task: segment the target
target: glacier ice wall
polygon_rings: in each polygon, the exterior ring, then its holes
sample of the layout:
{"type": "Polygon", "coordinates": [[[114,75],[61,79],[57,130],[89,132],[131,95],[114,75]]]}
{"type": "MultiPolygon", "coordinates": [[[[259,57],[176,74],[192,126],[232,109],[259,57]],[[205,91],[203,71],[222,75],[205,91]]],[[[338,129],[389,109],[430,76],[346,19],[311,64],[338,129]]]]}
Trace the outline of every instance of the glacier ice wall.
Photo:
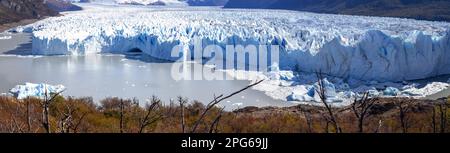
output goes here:
{"type": "Polygon", "coordinates": [[[183,44],[187,48],[192,48],[194,36],[202,39],[203,45],[216,44],[225,49],[225,45],[281,45],[280,60],[280,69],[295,70],[310,72],[321,71],[333,76],[363,80],[396,81],[418,79],[445,74],[450,74],[450,23],[422,21],[406,19],[320,14],[290,11],[268,10],[246,10],[190,7],[184,8],[148,8],[125,6],[103,7],[91,6],[82,11],[68,13],[60,17],[49,18],[26,27],[25,30],[33,32],[32,49],[33,54],[52,55],[60,54],[81,55],[104,52],[115,53],[124,53],[135,48],[142,50],[144,53],[162,59],[177,60],[170,56],[170,52],[175,45],[183,44]]]}

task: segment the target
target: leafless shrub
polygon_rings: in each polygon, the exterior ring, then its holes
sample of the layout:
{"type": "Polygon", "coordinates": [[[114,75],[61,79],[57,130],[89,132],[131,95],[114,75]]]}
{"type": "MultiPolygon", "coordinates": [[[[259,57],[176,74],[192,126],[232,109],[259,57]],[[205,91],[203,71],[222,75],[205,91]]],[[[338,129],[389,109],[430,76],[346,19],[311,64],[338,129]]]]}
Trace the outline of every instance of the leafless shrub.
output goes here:
{"type": "Polygon", "coordinates": [[[208,104],[203,112],[194,124],[192,129],[191,132],[191,133],[195,133],[199,125],[202,121],[207,113],[218,104],[224,100],[225,100],[248,89],[258,84],[259,84],[265,80],[261,80],[256,82],[252,84],[251,84],[240,90],[232,93],[226,96],[222,95],[217,96],[214,96],[214,99],[210,102],[208,104]]]}
{"type": "Polygon", "coordinates": [[[363,128],[364,126],[364,122],[365,118],[371,115],[369,112],[375,103],[375,102],[374,98],[370,98],[369,93],[370,92],[365,92],[361,98],[362,99],[359,99],[355,98],[355,99],[351,106],[351,109],[353,112],[358,121],[358,132],[361,133],[365,130],[363,128]]]}
{"type": "Polygon", "coordinates": [[[326,127],[327,131],[330,123],[332,124],[336,133],[341,133],[342,131],[342,129],[340,127],[338,121],[337,123],[337,118],[332,108],[331,103],[330,105],[327,101],[326,91],[325,86],[323,82],[324,78],[323,74],[321,72],[317,72],[316,74],[318,81],[318,89],[316,89],[316,91],[318,94],[320,98],[322,103],[325,107],[327,113],[324,115],[322,116],[327,120],[326,127]]]}
{"type": "Polygon", "coordinates": [[[398,101],[400,102],[396,102],[395,104],[399,111],[399,117],[401,128],[403,133],[408,133],[409,123],[409,118],[407,114],[409,112],[410,108],[408,102],[404,101],[398,101]]]}
{"type": "Polygon", "coordinates": [[[152,96],[151,103],[146,105],[145,108],[145,115],[139,117],[139,133],[143,133],[145,128],[150,125],[156,122],[162,118],[163,118],[163,114],[159,110],[161,109],[162,103],[160,99],[155,96],[152,96]]]}

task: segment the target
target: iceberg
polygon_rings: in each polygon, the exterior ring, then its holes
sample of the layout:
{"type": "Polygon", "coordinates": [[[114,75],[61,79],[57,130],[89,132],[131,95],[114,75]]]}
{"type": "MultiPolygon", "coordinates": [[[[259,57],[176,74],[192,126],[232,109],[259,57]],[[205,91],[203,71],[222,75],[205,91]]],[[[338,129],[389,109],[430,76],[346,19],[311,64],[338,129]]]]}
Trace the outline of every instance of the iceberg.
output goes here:
{"type": "Polygon", "coordinates": [[[419,97],[423,97],[427,95],[432,95],[437,93],[446,89],[450,86],[448,83],[438,82],[433,82],[431,83],[430,83],[421,88],[413,87],[411,87],[402,91],[403,94],[408,96],[419,97]]]}
{"type": "MultiPolygon", "coordinates": [[[[320,87],[318,82],[313,85],[314,86],[309,86],[306,88],[302,86],[293,91],[292,94],[287,97],[288,102],[289,101],[294,101],[311,102],[309,101],[316,102],[320,102],[321,100],[318,92],[320,87]]],[[[323,83],[324,91],[327,103],[340,102],[344,101],[340,98],[339,98],[334,84],[328,81],[328,79],[324,78],[321,82],[323,83]]]]}
{"type": "Polygon", "coordinates": [[[292,93],[287,97],[287,101],[293,101],[306,102],[310,102],[315,101],[314,97],[309,94],[309,90],[304,87],[306,86],[302,86],[292,91],[292,93]]]}
{"type": "Polygon", "coordinates": [[[28,97],[34,97],[38,98],[43,99],[46,97],[46,93],[49,98],[52,94],[54,94],[59,93],[65,90],[65,87],[62,85],[57,85],[55,86],[41,83],[37,84],[31,83],[26,83],[23,85],[18,85],[11,89],[10,88],[10,93],[14,95],[17,99],[24,99],[28,97]]]}
{"type": "Polygon", "coordinates": [[[398,96],[400,94],[400,90],[396,88],[392,87],[388,87],[383,91],[383,95],[386,96],[398,96]]]}

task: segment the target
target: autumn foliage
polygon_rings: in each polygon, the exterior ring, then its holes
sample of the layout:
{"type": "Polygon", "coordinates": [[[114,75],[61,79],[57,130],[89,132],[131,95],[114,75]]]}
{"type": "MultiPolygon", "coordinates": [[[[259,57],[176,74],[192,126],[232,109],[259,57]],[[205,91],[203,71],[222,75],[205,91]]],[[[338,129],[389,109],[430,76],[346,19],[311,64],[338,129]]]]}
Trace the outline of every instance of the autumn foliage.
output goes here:
{"type": "MultiPolygon", "coordinates": [[[[169,102],[164,102],[153,95],[148,103],[141,103],[135,99],[108,98],[95,103],[92,98],[78,98],[57,96],[49,105],[49,124],[51,133],[176,133],[187,132],[210,133],[329,133],[335,132],[334,126],[326,119],[326,111],[323,107],[306,105],[282,108],[274,107],[266,107],[262,108],[250,107],[232,111],[224,111],[220,108],[214,106],[205,114],[203,119],[199,121],[200,116],[205,112],[206,106],[200,102],[188,100],[184,98],[169,102]],[[198,123],[196,130],[192,131],[193,126],[198,123]],[[181,108],[180,101],[185,101],[181,108]]],[[[376,98],[373,105],[368,110],[361,129],[357,118],[351,106],[343,108],[332,108],[341,129],[345,133],[363,132],[368,133],[446,133],[450,131],[448,124],[450,116],[449,103],[447,99],[433,100],[422,100],[403,98],[376,98]]],[[[29,98],[21,100],[12,97],[2,96],[0,100],[0,132],[9,133],[45,133],[42,120],[43,112],[41,99],[29,98]]]]}

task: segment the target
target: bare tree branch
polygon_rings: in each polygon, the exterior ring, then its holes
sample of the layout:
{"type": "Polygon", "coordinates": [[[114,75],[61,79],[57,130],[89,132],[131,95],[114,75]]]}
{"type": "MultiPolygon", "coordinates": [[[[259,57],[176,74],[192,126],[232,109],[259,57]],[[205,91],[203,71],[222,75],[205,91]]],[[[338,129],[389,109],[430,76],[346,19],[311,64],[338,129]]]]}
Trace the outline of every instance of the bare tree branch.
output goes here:
{"type": "Polygon", "coordinates": [[[340,133],[342,132],[341,128],[340,128],[335,115],[333,112],[332,107],[331,109],[331,104],[328,104],[327,101],[326,91],[325,87],[323,83],[324,78],[322,73],[321,72],[317,72],[316,74],[318,81],[318,88],[320,89],[316,89],[317,94],[318,93],[321,100],[321,101],[325,107],[328,114],[328,117],[327,117],[334,127],[336,133],[340,133]]]}
{"type": "Polygon", "coordinates": [[[201,115],[197,120],[193,126],[191,133],[195,133],[196,129],[197,131],[198,126],[204,118],[205,116],[208,112],[211,109],[216,105],[224,100],[229,98],[246,90],[258,84],[259,84],[265,80],[261,80],[256,82],[252,84],[251,84],[240,90],[232,93],[224,97],[223,95],[220,95],[217,97],[214,96],[214,99],[210,102],[208,104],[205,109],[201,115]]]}
{"type": "Polygon", "coordinates": [[[75,126],[72,127],[73,132],[76,133],[78,132],[78,128],[80,124],[81,124],[87,114],[86,112],[82,114],[78,121],[75,125],[75,126]]]}
{"type": "Polygon", "coordinates": [[[396,102],[396,105],[399,110],[399,118],[402,130],[403,133],[407,133],[408,131],[409,126],[408,119],[409,121],[407,114],[409,110],[409,108],[408,104],[404,101],[399,101],[401,102],[396,102]]]}
{"type": "Polygon", "coordinates": [[[371,115],[367,112],[374,106],[375,102],[374,98],[370,98],[369,93],[370,92],[365,92],[360,100],[359,101],[356,97],[355,99],[351,106],[351,108],[355,115],[358,120],[358,131],[359,133],[363,133],[364,131],[363,127],[364,121],[364,119],[371,115]]]}
{"type": "Polygon", "coordinates": [[[219,111],[217,116],[213,122],[210,127],[210,129],[209,133],[213,133],[215,131],[217,134],[217,130],[218,124],[223,114],[223,109],[224,111],[225,107],[222,107],[219,111]]]}
{"type": "Polygon", "coordinates": [[[151,104],[146,106],[145,110],[145,114],[144,117],[139,119],[139,133],[142,133],[146,127],[154,123],[162,118],[163,116],[161,113],[155,113],[158,109],[160,109],[162,101],[155,96],[152,96],[151,104]],[[153,112],[154,114],[152,115],[153,112]]]}
{"type": "Polygon", "coordinates": [[[47,92],[47,89],[45,89],[44,101],[42,101],[41,105],[43,110],[42,119],[42,121],[41,122],[46,132],[47,133],[51,133],[50,125],[49,120],[49,106],[55,99],[57,97],[63,92],[66,90],[63,90],[59,92],[54,94],[53,94],[49,100],[49,96],[47,92]]]}
{"type": "Polygon", "coordinates": [[[179,98],[178,96],[178,101],[180,106],[180,110],[181,124],[182,133],[185,133],[186,132],[185,127],[186,129],[185,116],[185,111],[184,113],[185,109],[184,111],[185,107],[184,109],[185,106],[184,106],[187,102],[187,100],[182,98],[181,95],[179,98]]]}
{"type": "Polygon", "coordinates": [[[444,133],[446,132],[447,120],[447,111],[448,107],[447,107],[446,103],[440,103],[438,106],[440,113],[440,133],[444,133]]]}
{"type": "Polygon", "coordinates": [[[119,108],[120,110],[119,109],[120,116],[119,127],[120,133],[124,133],[124,128],[123,130],[124,126],[124,106],[125,108],[124,103],[124,102],[121,98],[120,100],[119,108]]]}

